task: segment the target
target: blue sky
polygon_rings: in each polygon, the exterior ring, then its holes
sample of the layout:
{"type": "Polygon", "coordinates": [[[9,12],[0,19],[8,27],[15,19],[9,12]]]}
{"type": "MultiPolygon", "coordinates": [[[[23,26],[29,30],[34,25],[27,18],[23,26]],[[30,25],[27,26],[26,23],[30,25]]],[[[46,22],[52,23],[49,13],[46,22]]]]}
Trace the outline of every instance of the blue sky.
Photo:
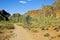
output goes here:
{"type": "Polygon", "coordinates": [[[0,10],[2,10],[3,9],[12,14],[14,13],[18,13],[23,14],[30,10],[34,10],[41,9],[42,5],[42,4],[47,5],[51,5],[57,0],[0,0],[0,10]]]}

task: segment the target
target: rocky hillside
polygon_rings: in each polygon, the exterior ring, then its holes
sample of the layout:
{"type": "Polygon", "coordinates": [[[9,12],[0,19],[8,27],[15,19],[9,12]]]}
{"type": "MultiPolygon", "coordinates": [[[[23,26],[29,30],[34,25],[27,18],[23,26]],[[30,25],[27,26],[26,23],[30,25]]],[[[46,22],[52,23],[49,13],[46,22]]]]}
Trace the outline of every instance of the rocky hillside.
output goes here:
{"type": "Polygon", "coordinates": [[[4,10],[0,10],[0,21],[4,20],[8,21],[9,19],[7,18],[11,15],[9,13],[4,10]]]}
{"type": "Polygon", "coordinates": [[[47,17],[49,16],[54,17],[52,16],[59,17],[60,15],[60,0],[56,0],[55,4],[54,2],[53,5],[51,5],[43,6],[42,9],[33,10],[29,11],[23,15],[27,16],[25,15],[30,15],[32,17],[36,17],[34,18],[41,16],[41,15],[47,17]]]}

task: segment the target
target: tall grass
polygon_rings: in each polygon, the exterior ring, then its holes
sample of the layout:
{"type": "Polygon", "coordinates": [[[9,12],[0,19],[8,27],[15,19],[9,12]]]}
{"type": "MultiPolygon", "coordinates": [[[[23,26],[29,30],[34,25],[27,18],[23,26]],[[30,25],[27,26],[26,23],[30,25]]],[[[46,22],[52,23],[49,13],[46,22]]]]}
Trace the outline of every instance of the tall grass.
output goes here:
{"type": "Polygon", "coordinates": [[[29,18],[30,24],[27,23],[26,25],[26,22],[23,21],[23,23],[22,21],[20,25],[24,27],[25,28],[30,28],[28,29],[33,28],[39,28],[43,27],[44,28],[55,27],[60,26],[60,18],[52,17],[39,17],[34,19],[33,17],[31,21],[29,18]]]}
{"type": "Polygon", "coordinates": [[[14,29],[14,27],[13,22],[7,21],[1,21],[0,24],[0,29],[5,29],[3,28],[10,29],[14,29]]]}

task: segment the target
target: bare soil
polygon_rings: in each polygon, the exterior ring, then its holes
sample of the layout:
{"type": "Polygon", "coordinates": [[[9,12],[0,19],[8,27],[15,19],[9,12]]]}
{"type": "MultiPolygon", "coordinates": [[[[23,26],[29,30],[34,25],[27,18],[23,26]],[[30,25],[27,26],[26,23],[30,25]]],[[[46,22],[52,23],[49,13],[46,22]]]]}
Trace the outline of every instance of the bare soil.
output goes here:
{"type": "Polygon", "coordinates": [[[60,40],[60,37],[57,36],[60,35],[60,31],[58,32],[54,31],[56,30],[53,30],[52,26],[51,28],[48,29],[50,30],[42,30],[39,28],[31,28],[31,30],[28,30],[22,27],[17,25],[18,24],[14,24],[15,29],[13,30],[8,30],[4,29],[3,31],[0,31],[0,40],[60,40]],[[48,33],[50,35],[46,37],[47,36],[43,36],[48,33]],[[34,30],[36,31],[33,31],[34,30]]]}
{"type": "Polygon", "coordinates": [[[15,35],[15,36],[9,39],[12,40],[35,40],[29,32],[22,27],[18,26],[15,24],[14,23],[15,29],[14,31],[15,35]]]}

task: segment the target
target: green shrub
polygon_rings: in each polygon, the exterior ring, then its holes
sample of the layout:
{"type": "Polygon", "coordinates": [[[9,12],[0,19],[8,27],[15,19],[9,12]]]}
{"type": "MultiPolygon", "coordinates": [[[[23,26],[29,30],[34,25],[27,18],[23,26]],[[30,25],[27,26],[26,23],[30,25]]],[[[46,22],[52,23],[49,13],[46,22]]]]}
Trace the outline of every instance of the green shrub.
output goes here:
{"type": "Polygon", "coordinates": [[[57,26],[53,29],[56,30],[58,33],[60,29],[60,26],[57,26]]]}
{"type": "Polygon", "coordinates": [[[12,22],[7,21],[4,21],[0,22],[0,29],[4,29],[5,28],[10,29],[14,29],[14,26],[12,22]]]}
{"type": "Polygon", "coordinates": [[[60,35],[57,36],[60,37],[60,35]]]}
{"type": "Polygon", "coordinates": [[[54,39],[56,37],[52,36],[51,35],[51,39],[54,39]]]}
{"type": "Polygon", "coordinates": [[[41,30],[48,30],[48,27],[43,26],[39,28],[43,29],[41,30]]]}
{"type": "Polygon", "coordinates": [[[4,33],[0,31],[0,35],[2,33],[4,33]]]}
{"type": "Polygon", "coordinates": [[[44,37],[49,37],[50,35],[51,34],[48,33],[44,34],[44,37]]]}
{"type": "Polygon", "coordinates": [[[39,31],[33,29],[30,31],[34,32],[38,32],[39,31]]]}

